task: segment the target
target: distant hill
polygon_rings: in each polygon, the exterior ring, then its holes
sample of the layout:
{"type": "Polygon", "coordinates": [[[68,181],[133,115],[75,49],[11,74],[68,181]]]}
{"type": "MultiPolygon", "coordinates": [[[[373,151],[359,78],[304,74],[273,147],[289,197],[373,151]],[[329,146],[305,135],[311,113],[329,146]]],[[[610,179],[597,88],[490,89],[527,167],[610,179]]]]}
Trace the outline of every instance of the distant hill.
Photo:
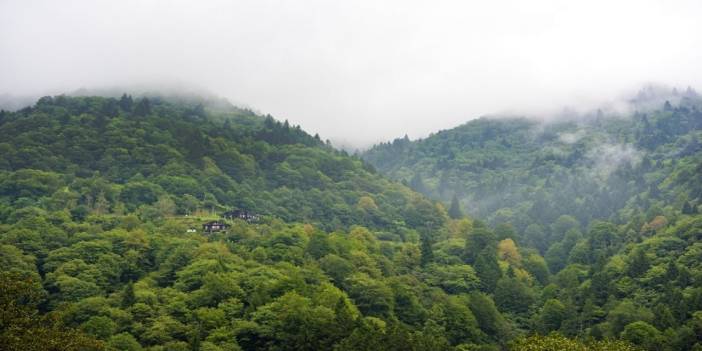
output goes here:
{"type": "Polygon", "coordinates": [[[173,95],[167,97],[135,98],[125,95],[120,98],[55,96],[41,98],[35,105],[16,112],[3,112],[0,118],[0,195],[3,204],[13,207],[53,205],[56,209],[65,206],[75,214],[137,212],[141,216],[156,216],[155,206],[159,201],[174,202],[176,214],[206,211],[218,213],[231,209],[243,209],[289,221],[308,221],[329,229],[346,227],[352,224],[361,224],[381,228],[409,228],[422,221],[406,214],[424,200],[408,189],[377,175],[359,159],[335,150],[317,137],[309,135],[296,126],[212,99],[173,95]],[[364,203],[370,203],[372,210],[362,208],[364,203]]]}
{"type": "Polygon", "coordinates": [[[382,173],[407,184],[416,190],[448,204],[455,195],[467,213],[495,224],[510,223],[523,233],[530,224],[549,225],[562,215],[572,215],[584,226],[596,218],[621,222],[656,205],[664,207],[673,203],[679,207],[688,202],[699,204],[702,191],[699,179],[702,155],[702,98],[691,89],[680,93],[649,88],[643,90],[629,102],[628,111],[605,113],[601,110],[582,116],[576,120],[543,122],[524,118],[481,118],[452,129],[438,132],[427,138],[414,141],[404,138],[377,145],[361,156],[382,173]]]}

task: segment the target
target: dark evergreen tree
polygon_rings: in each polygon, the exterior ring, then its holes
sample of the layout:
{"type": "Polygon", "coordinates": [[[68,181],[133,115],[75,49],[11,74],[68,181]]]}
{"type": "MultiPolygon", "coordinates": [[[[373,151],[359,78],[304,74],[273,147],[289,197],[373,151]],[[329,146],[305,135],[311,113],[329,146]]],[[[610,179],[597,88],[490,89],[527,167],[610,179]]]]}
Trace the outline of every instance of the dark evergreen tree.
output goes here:
{"type": "Polygon", "coordinates": [[[126,284],[122,292],[122,298],[121,305],[123,308],[127,308],[133,305],[136,301],[136,299],[134,291],[134,285],[132,281],[130,281],[130,282],[126,284]]]}
{"type": "Polygon", "coordinates": [[[119,106],[123,111],[128,112],[132,112],[133,106],[133,100],[131,96],[132,95],[123,94],[119,101],[119,106]]]}
{"type": "Polygon", "coordinates": [[[448,212],[449,216],[453,219],[459,219],[463,217],[463,213],[461,209],[460,204],[456,195],[454,194],[452,198],[451,204],[448,212]]]}
{"type": "Polygon", "coordinates": [[[424,266],[434,260],[434,256],[432,246],[432,241],[429,235],[425,233],[421,238],[421,265],[424,266]]]}
{"type": "Polygon", "coordinates": [[[112,118],[117,116],[119,113],[119,106],[118,102],[114,99],[111,98],[104,101],[102,108],[101,115],[112,118]]]}
{"type": "Polygon", "coordinates": [[[464,248],[463,257],[465,262],[469,264],[473,264],[476,262],[478,255],[484,252],[492,252],[492,256],[495,256],[497,240],[494,233],[488,229],[482,226],[481,222],[474,222],[474,229],[467,235],[464,248]]]}
{"type": "Polygon", "coordinates": [[[494,250],[487,248],[476,257],[475,266],[476,273],[480,281],[480,286],[481,290],[487,293],[491,293],[494,292],[496,286],[502,275],[502,271],[497,260],[494,250]]]}
{"type": "Polygon", "coordinates": [[[636,249],[632,254],[629,263],[628,272],[630,276],[634,277],[638,277],[644,274],[650,267],[650,263],[648,258],[645,252],[641,249],[636,249]]]}
{"type": "Polygon", "coordinates": [[[664,104],[664,110],[667,111],[671,111],[673,109],[671,104],[667,99],[664,104]]]}
{"type": "Polygon", "coordinates": [[[423,194],[427,194],[428,190],[425,185],[420,174],[418,172],[414,174],[409,183],[410,187],[414,190],[418,192],[423,194]]]}
{"type": "Polygon", "coordinates": [[[685,201],[684,205],[683,203],[682,212],[684,214],[693,214],[695,213],[695,209],[694,211],[693,207],[689,201],[685,201]]]}
{"type": "Polygon", "coordinates": [[[151,103],[149,99],[145,97],[138,101],[134,109],[134,114],[137,116],[146,116],[150,114],[151,114],[151,103]]]}
{"type": "Polygon", "coordinates": [[[320,232],[315,232],[311,237],[306,249],[307,253],[316,259],[319,259],[330,253],[331,250],[327,236],[327,234],[320,232]]]}

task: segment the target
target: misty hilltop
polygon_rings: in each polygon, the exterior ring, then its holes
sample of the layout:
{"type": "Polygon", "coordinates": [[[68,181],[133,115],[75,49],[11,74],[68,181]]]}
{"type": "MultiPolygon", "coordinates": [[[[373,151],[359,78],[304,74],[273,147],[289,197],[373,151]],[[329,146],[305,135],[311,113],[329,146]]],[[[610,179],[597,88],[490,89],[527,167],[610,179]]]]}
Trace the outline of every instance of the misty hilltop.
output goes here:
{"type": "MultiPolygon", "coordinates": [[[[452,129],[437,132],[426,138],[413,141],[406,137],[379,144],[362,154],[363,158],[381,172],[433,198],[448,204],[455,196],[467,212],[494,224],[509,222],[520,232],[532,224],[547,225],[562,215],[573,215],[584,225],[596,218],[620,221],[630,217],[635,209],[644,209],[650,206],[660,186],[671,186],[677,182],[685,184],[701,174],[693,163],[702,147],[700,140],[702,125],[702,98],[691,88],[681,91],[648,86],[617,108],[605,108],[586,113],[566,115],[540,120],[536,118],[486,117],[471,121],[452,129]],[[687,163],[688,171],[678,174],[671,171],[687,163]]],[[[693,198],[700,196],[698,187],[689,195],[693,198]]]]}
{"type": "Polygon", "coordinates": [[[5,137],[0,146],[2,153],[2,188],[10,206],[36,204],[42,197],[63,194],[86,206],[76,209],[90,211],[99,199],[107,206],[100,211],[137,211],[144,206],[151,206],[164,195],[175,202],[177,211],[193,212],[198,208],[218,212],[233,208],[241,208],[291,221],[306,221],[330,230],[368,221],[366,225],[401,229],[405,222],[416,220],[405,216],[397,201],[410,205],[420,199],[408,189],[375,174],[358,158],[336,150],[317,136],[312,136],[295,126],[211,98],[192,95],[157,95],[137,98],[124,94],[120,98],[56,96],[40,98],[35,105],[13,112],[0,111],[0,133],[5,137]],[[82,198],[70,185],[81,179],[94,184],[90,198],[82,198]],[[355,208],[361,197],[371,201],[377,208],[373,216],[365,216],[355,208]],[[17,192],[22,187],[35,181],[36,189],[17,192]],[[387,190],[393,196],[379,196],[387,190]]]}
{"type": "Polygon", "coordinates": [[[0,94],[37,97],[67,93],[79,87],[126,86],[164,81],[207,88],[239,105],[244,103],[343,144],[361,148],[408,133],[413,138],[426,136],[437,129],[448,129],[473,117],[504,111],[538,114],[554,106],[590,107],[649,81],[679,86],[702,86],[702,43],[701,2],[696,0],[637,0],[566,2],[555,0],[470,2],[456,1],[442,3],[362,0],[346,3],[314,1],[284,5],[275,0],[243,1],[183,1],[151,0],[147,6],[138,0],[123,0],[117,4],[80,0],[72,0],[69,5],[49,0],[0,0],[0,94]]]}

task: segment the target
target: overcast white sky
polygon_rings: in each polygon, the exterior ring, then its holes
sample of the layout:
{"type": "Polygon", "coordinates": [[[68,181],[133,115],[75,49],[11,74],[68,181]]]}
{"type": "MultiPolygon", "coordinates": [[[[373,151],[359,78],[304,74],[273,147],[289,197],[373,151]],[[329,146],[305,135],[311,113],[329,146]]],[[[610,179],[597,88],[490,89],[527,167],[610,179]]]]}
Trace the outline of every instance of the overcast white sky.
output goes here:
{"type": "Polygon", "coordinates": [[[16,95],[55,93],[83,88],[163,82],[175,82],[207,89],[232,101],[290,121],[326,138],[359,146],[408,134],[413,138],[450,127],[480,115],[504,111],[535,111],[608,99],[647,82],[702,88],[702,1],[648,0],[527,1],[517,0],[475,1],[269,1],[154,1],[146,0],[94,1],[60,1],[0,0],[0,92],[16,95]]]}

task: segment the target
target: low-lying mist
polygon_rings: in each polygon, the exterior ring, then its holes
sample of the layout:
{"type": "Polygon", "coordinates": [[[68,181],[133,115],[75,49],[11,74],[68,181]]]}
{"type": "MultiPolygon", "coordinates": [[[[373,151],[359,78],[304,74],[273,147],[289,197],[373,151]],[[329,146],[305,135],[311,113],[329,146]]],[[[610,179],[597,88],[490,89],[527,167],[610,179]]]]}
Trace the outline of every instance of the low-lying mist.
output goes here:
{"type": "Polygon", "coordinates": [[[142,1],[98,2],[82,0],[70,1],[0,1],[0,94],[32,97],[113,86],[158,85],[153,82],[177,82],[183,88],[201,87],[238,105],[249,106],[350,147],[360,148],[407,134],[412,138],[423,137],[434,131],[453,127],[478,116],[503,112],[543,116],[565,105],[578,112],[618,96],[622,91],[638,89],[642,82],[659,82],[682,87],[702,85],[702,46],[700,42],[702,2],[682,0],[665,7],[653,0],[566,2],[553,0],[519,1],[422,3],[398,1],[362,1],[346,3],[319,1],[284,2],[274,1],[142,1]]]}

